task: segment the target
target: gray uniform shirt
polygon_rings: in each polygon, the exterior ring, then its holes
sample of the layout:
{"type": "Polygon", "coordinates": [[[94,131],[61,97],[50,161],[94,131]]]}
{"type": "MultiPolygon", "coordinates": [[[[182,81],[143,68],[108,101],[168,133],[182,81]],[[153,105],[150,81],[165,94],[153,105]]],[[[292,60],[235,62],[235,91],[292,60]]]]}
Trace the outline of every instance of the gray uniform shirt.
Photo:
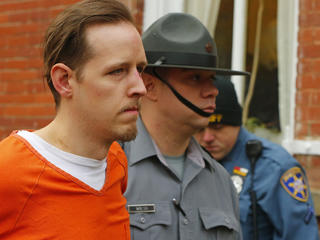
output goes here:
{"type": "Polygon", "coordinates": [[[242,239],[239,221],[238,197],[228,174],[223,167],[205,152],[193,138],[188,147],[183,180],[179,179],[166,163],[162,155],[145,128],[142,121],[138,118],[138,134],[135,140],[122,144],[128,159],[128,183],[125,195],[130,215],[131,240],[187,240],[242,239]]]}

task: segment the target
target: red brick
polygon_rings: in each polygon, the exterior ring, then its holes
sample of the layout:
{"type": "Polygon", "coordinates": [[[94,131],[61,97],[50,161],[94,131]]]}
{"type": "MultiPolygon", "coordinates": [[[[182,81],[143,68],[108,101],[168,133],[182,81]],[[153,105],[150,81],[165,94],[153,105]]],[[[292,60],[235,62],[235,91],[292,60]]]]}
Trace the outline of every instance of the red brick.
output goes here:
{"type": "Polygon", "coordinates": [[[311,158],[307,155],[296,155],[294,156],[296,159],[303,167],[304,168],[306,169],[309,168],[310,164],[310,159],[308,158],[311,158]]]}
{"type": "Polygon", "coordinates": [[[26,12],[20,12],[15,14],[11,14],[9,17],[9,20],[11,23],[16,22],[23,22],[23,23],[27,21],[38,22],[42,24],[48,21],[47,16],[47,10],[45,9],[40,9],[42,10],[37,10],[26,12]]]}
{"type": "Polygon", "coordinates": [[[310,60],[302,59],[298,59],[300,60],[297,67],[298,67],[298,74],[301,75],[309,74],[312,70],[313,66],[312,65],[312,61],[310,60]]]}
{"type": "Polygon", "coordinates": [[[307,13],[305,12],[301,12],[299,16],[299,24],[300,28],[307,27],[309,26],[309,21],[310,21],[308,17],[309,17],[307,13]]]}
{"type": "Polygon", "coordinates": [[[320,1],[316,0],[314,2],[314,10],[316,11],[320,11],[320,1]]]}
{"type": "Polygon", "coordinates": [[[313,38],[314,36],[314,42],[316,43],[320,41],[320,28],[312,28],[314,29],[314,33],[313,38]]]}
{"type": "Polygon", "coordinates": [[[0,56],[4,58],[9,58],[13,56],[18,57],[29,57],[40,56],[42,51],[39,46],[30,46],[27,48],[11,48],[1,49],[0,47],[0,56]]]}
{"type": "Polygon", "coordinates": [[[24,71],[12,71],[4,72],[0,73],[0,79],[2,79],[2,81],[21,81],[26,80],[41,79],[41,76],[38,71],[33,70],[26,70],[24,71]]]}
{"type": "Polygon", "coordinates": [[[319,106],[315,107],[311,106],[313,107],[303,107],[305,108],[307,113],[307,117],[308,121],[318,121],[316,122],[320,121],[320,108],[319,106]]]}
{"type": "Polygon", "coordinates": [[[0,15],[0,25],[3,23],[9,22],[8,21],[9,18],[8,15],[0,15]]]}
{"type": "Polygon", "coordinates": [[[13,131],[13,130],[24,129],[38,129],[46,125],[50,122],[51,122],[54,117],[54,115],[50,116],[44,117],[34,117],[30,118],[24,117],[14,117],[16,118],[8,117],[0,117],[0,129],[7,129],[9,133],[13,131]]]}
{"type": "Polygon", "coordinates": [[[305,123],[301,123],[297,121],[295,125],[295,138],[299,139],[303,139],[308,136],[308,125],[305,123]]]}
{"type": "Polygon", "coordinates": [[[307,115],[308,114],[307,109],[305,106],[299,106],[301,105],[297,106],[299,105],[296,106],[295,114],[295,118],[297,122],[304,122],[304,123],[308,120],[307,115]]]}
{"type": "Polygon", "coordinates": [[[312,156],[311,159],[310,163],[312,168],[319,168],[320,171],[320,156],[312,156]]]}
{"type": "Polygon", "coordinates": [[[320,26],[320,14],[318,12],[314,12],[310,11],[312,12],[302,12],[299,17],[299,21],[300,27],[316,27],[320,26]]]}
{"type": "Polygon", "coordinates": [[[0,127],[0,140],[4,139],[5,138],[10,135],[10,134],[12,131],[13,130],[5,129],[1,129],[0,127]]]}
{"type": "Polygon", "coordinates": [[[65,7],[70,4],[78,2],[80,0],[49,0],[31,0],[33,1],[21,2],[22,1],[14,2],[10,1],[9,3],[0,5],[0,7],[1,11],[5,12],[6,11],[10,11],[18,9],[29,10],[54,7],[57,6],[61,6],[61,5],[65,7]]]}
{"type": "Polygon", "coordinates": [[[310,104],[310,99],[311,95],[310,91],[297,91],[296,96],[296,105],[301,105],[305,106],[310,104]]]}
{"type": "MultiPolygon", "coordinates": [[[[310,123],[310,132],[313,138],[314,137],[320,137],[320,123],[310,123]]],[[[319,120],[320,122],[320,119],[319,120]]]]}
{"type": "Polygon", "coordinates": [[[46,93],[47,91],[44,84],[41,82],[21,82],[23,83],[18,82],[14,82],[6,85],[6,90],[7,94],[15,94],[19,93],[23,94],[32,93],[46,93]]]}
{"type": "Polygon", "coordinates": [[[310,93],[310,104],[311,106],[315,105],[319,106],[320,104],[320,90],[316,90],[310,93]]]}
{"type": "Polygon", "coordinates": [[[320,45],[300,45],[298,49],[298,54],[299,58],[320,58],[320,45]]]}
{"type": "Polygon", "coordinates": [[[318,168],[310,168],[306,170],[307,178],[308,176],[308,181],[310,185],[311,188],[318,188],[319,190],[320,186],[320,173],[319,175],[320,169],[318,168]]]}
{"type": "MultiPolygon", "coordinates": [[[[10,58],[0,58],[0,70],[3,70],[3,72],[7,71],[20,70],[25,70],[29,69],[29,70],[33,69],[33,70],[38,72],[40,68],[42,70],[43,62],[42,58],[34,56],[33,58],[29,57],[19,58],[17,59],[16,57],[10,58]]],[[[3,73],[0,73],[0,80],[1,78],[1,74],[3,73]]],[[[39,76],[41,75],[40,73],[39,76]]]]}
{"type": "Polygon", "coordinates": [[[16,48],[20,47],[19,48],[29,49],[33,47],[32,45],[37,45],[40,43],[42,43],[44,35],[42,32],[36,32],[34,33],[26,33],[12,36],[7,38],[7,41],[6,46],[1,47],[4,48],[12,48],[12,47],[16,48]]]}
{"type": "Polygon", "coordinates": [[[318,87],[320,83],[319,83],[317,78],[313,75],[302,75],[297,78],[297,89],[306,89],[310,88],[312,89],[318,87]]]}
{"type": "Polygon", "coordinates": [[[319,76],[315,76],[317,77],[317,82],[318,80],[319,84],[318,86],[320,86],[320,82],[319,79],[320,81],[319,75],[320,77],[320,59],[317,59],[313,60],[311,67],[311,72],[314,73],[315,73],[319,76]]]}
{"type": "Polygon", "coordinates": [[[299,3],[299,8],[301,12],[304,11],[310,11],[313,7],[313,0],[300,0],[299,3]]]}
{"type": "Polygon", "coordinates": [[[19,34],[37,32],[45,30],[43,26],[35,23],[29,23],[27,24],[22,24],[11,26],[0,26],[0,33],[2,36],[6,34],[19,34]]]}
{"type": "Polygon", "coordinates": [[[20,117],[24,116],[28,117],[43,116],[51,116],[55,114],[55,111],[52,105],[45,106],[31,105],[24,104],[22,107],[21,105],[15,106],[5,106],[0,109],[0,115],[3,115],[9,117],[13,117],[15,116],[20,117]]]}
{"type": "Polygon", "coordinates": [[[46,103],[50,104],[51,102],[52,104],[54,103],[53,98],[50,93],[42,93],[38,94],[26,94],[24,95],[20,94],[0,95],[0,104],[17,103],[25,104],[32,103],[46,103]]]}
{"type": "Polygon", "coordinates": [[[307,28],[305,29],[300,29],[298,36],[299,45],[300,44],[302,45],[311,44],[313,41],[314,30],[311,28],[307,28]]]}

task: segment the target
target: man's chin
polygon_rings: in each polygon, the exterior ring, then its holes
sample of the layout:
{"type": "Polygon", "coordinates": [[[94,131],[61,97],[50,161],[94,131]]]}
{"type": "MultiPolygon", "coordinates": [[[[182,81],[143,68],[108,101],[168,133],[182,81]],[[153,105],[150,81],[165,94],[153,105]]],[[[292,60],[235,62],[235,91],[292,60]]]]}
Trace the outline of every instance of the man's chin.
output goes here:
{"type": "Polygon", "coordinates": [[[117,139],[123,142],[125,142],[130,141],[135,139],[137,135],[137,130],[135,126],[134,128],[130,129],[129,129],[118,136],[117,139]]]}

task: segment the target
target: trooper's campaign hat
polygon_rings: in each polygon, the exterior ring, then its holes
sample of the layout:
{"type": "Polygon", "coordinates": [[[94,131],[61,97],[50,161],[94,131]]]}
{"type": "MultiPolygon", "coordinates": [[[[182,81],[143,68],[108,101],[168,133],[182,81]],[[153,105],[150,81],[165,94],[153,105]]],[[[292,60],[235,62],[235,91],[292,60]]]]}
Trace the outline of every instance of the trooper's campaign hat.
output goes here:
{"type": "Polygon", "coordinates": [[[249,73],[240,71],[236,71],[228,69],[223,69],[218,67],[218,56],[215,42],[206,28],[198,19],[189,14],[183,13],[169,13],[159,19],[148,28],[146,32],[143,33],[142,38],[148,62],[148,67],[186,68],[206,70],[211,70],[220,75],[249,75],[249,73]]]}

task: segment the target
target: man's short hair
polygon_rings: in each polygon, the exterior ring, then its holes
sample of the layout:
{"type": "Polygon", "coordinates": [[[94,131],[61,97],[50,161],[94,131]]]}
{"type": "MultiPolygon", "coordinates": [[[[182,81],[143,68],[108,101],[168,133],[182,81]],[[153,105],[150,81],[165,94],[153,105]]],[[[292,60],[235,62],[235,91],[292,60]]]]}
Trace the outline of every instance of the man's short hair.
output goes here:
{"type": "Polygon", "coordinates": [[[44,50],[43,54],[44,62],[44,77],[53,95],[57,108],[60,103],[60,96],[53,85],[50,73],[53,66],[57,63],[63,63],[75,71],[78,78],[81,76],[81,67],[91,58],[93,54],[86,41],[85,32],[86,29],[89,25],[101,23],[111,23],[128,22],[134,24],[133,17],[125,5],[118,1],[114,0],[84,0],[72,5],[59,14],[49,27],[46,33],[44,44],[44,50]]]}

